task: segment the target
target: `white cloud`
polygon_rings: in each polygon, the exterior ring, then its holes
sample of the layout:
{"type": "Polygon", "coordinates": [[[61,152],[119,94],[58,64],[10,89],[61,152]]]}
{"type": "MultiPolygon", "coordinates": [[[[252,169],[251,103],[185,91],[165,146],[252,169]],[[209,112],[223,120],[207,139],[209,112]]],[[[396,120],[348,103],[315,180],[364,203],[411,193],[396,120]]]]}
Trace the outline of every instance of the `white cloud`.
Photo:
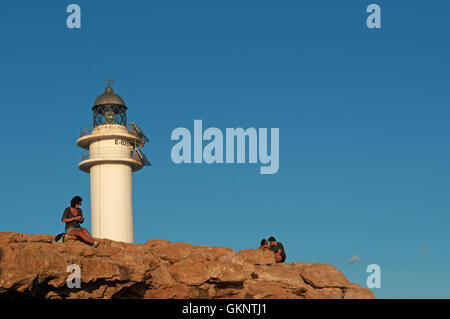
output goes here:
{"type": "Polygon", "coordinates": [[[353,255],[351,259],[348,262],[348,263],[353,264],[357,263],[362,261],[360,257],[357,255],[353,255]]]}

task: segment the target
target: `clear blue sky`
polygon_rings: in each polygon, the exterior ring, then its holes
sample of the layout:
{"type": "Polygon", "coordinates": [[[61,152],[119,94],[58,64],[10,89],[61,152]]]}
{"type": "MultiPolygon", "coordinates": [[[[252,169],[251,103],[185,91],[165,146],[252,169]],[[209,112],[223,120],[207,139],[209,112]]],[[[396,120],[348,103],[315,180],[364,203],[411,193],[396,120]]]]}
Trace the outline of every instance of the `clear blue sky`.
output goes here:
{"type": "Polygon", "coordinates": [[[3,122],[0,128],[2,138],[0,198],[2,202],[0,231],[58,234],[65,229],[59,218],[75,194],[84,197],[85,224],[90,231],[90,202],[89,175],[78,170],[82,150],[75,145],[81,127],[91,123],[93,101],[105,88],[104,80],[109,76],[128,106],[128,118],[143,128],[152,141],[143,148],[154,166],[133,174],[135,241],[140,244],[152,238],[242,249],[258,246],[260,240],[273,235],[286,246],[288,261],[322,262],[335,265],[352,281],[365,286],[367,264],[381,265],[381,288],[373,291],[378,298],[450,298],[449,210],[450,204],[450,83],[449,0],[297,1],[238,0],[218,1],[10,1],[0,4],[0,97],[3,122]],[[193,119],[202,119],[204,127],[280,128],[280,171],[275,175],[259,175],[259,165],[174,165],[170,156],[172,130],[180,126],[193,130],[193,119]],[[382,29],[370,30],[365,26],[366,8],[372,2],[382,6],[382,29]],[[82,6],[82,30],[71,30],[66,27],[66,7],[72,2],[82,6]],[[360,257],[361,263],[347,263],[354,254],[360,257]]]}

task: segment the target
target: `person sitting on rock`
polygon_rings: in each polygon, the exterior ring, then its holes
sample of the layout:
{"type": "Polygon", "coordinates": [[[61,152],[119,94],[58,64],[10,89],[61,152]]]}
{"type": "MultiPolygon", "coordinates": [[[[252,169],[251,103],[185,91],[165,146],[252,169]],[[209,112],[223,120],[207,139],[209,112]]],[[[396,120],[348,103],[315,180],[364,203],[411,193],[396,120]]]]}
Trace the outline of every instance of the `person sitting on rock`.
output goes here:
{"type": "Polygon", "coordinates": [[[277,242],[275,238],[273,236],[269,238],[270,248],[270,250],[274,252],[275,256],[275,259],[277,263],[282,263],[284,262],[286,258],[286,254],[284,248],[284,247],[281,242],[277,242]]]}
{"type": "Polygon", "coordinates": [[[270,245],[269,245],[267,240],[266,239],[262,239],[260,243],[260,247],[257,249],[264,250],[268,250],[270,249],[270,245]]]}
{"type": "Polygon", "coordinates": [[[65,209],[64,214],[63,212],[62,222],[66,223],[65,230],[66,234],[74,236],[86,243],[96,248],[98,246],[98,242],[94,241],[87,229],[81,227],[80,224],[84,222],[84,219],[81,208],[79,208],[82,203],[82,198],[76,195],[71,201],[71,205],[65,209]]]}

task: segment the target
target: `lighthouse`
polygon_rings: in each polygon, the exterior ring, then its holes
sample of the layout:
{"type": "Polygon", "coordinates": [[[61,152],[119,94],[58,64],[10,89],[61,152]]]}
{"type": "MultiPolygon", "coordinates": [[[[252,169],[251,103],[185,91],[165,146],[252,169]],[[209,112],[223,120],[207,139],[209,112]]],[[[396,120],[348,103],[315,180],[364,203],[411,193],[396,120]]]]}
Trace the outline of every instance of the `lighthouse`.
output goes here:
{"type": "Polygon", "coordinates": [[[132,173],[151,164],[142,152],[142,148],[149,140],[138,126],[133,122],[127,123],[127,107],[123,99],[113,92],[110,80],[104,92],[96,99],[92,108],[93,116],[93,123],[81,129],[81,134],[77,141],[77,145],[85,150],[82,155],[82,159],[79,165],[80,170],[90,174],[91,206],[91,227],[92,236],[96,238],[103,238],[130,243],[134,243],[132,192],[132,173]]]}

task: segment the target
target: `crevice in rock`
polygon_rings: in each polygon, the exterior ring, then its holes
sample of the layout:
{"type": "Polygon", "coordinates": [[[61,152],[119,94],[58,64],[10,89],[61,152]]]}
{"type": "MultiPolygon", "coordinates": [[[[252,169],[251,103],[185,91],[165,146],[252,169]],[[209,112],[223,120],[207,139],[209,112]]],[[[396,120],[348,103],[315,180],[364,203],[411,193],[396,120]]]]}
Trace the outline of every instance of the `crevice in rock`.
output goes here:
{"type": "Polygon", "coordinates": [[[128,287],[124,287],[115,293],[111,296],[111,299],[120,299],[118,298],[127,299],[142,299],[145,295],[147,291],[150,287],[144,282],[138,282],[128,287]]]}
{"type": "Polygon", "coordinates": [[[287,290],[294,294],[301,297],[305,298],[306,296],[306,294],[308,290],[305,288],[300,288],[296,289],[289,289],[287,290]]]}
{"type": "Polygon", "coordinates": [[[318,287],[316,287],[311,283],[309,281],[302,277],[304,281],[305,284],[313,289],[322,289],[318,287]]]}
{"type": "Polygon", "coordinates": [[[308,280],[302,276],[303,280],[305,283],[306,284],[314,289],[318,289],[318,290],[322,289],[331,288],[338,288],[342,290],[342,289],[346,289],[345,287],[337,286],[332,286],[320,287],[316,285],[314,285],[314,283],[308,280]]]}
{"type": "Polygon", "coordinates": [[[307,279],[303,276],[301,276],[304,282],[308,285],[315,289],[320,289],[324,287],[319,287],[315,285],[314,284],[314,283],[307,279]]]}
{"type": "Polygon", "coordinates": [[[243,289],[244,287],[244,283],[243,281],[239,282],[223,282],[212,279],[211,279],[206,282],[212,284],[218,289],[243,289]]]}
{"type": "Polygon", "coordinates": [[[32,284],[30,288],[24,291],[18,291],[18,284],[11,287],[11,289],[4,293],[0,294],[0,299],[43,299],[51,291],[55,291],[54,287],[48,284],[49,281],[53,279],[53,277],[46,278],[43,282],[39,283],[38,277],[35,277],[32,284]]]}
{"type": "Polygon", "coordinates": [[[344,299],[345,297],[346,292],[347,294],[347,288],[341,288],[342,295],[341,299],[344,299]]]}

